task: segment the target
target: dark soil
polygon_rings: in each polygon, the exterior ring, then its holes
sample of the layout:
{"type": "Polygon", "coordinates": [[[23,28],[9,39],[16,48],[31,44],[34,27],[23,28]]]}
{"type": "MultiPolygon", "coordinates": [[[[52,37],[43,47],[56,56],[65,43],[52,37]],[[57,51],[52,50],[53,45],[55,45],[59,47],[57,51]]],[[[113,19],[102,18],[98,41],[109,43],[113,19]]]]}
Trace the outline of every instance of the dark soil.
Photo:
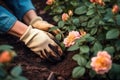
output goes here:
{"type": "Polygon", "coordinates": [[[72,59],[72,55],[73,57],[74,53],[67,52],[63,54],[66,54],[65,58],[60,62],[56,63],[52,63],[44,61],[41,60],[39,56],[34,53],[23,44],[25,43],[20,42],[19,39],[7,34],[3,34],[1,35],[0,36],[0,44],[8,44],[13,46],[15,51],[16,51],[17,55],[17,57],[15,58],[10,66],[21,65],[23,70],[23,75],[27,77],[30,80],[47,80],[50,75],[50,73],[51,75],[53,71],[54,73],[55,79],[49,79],[52,80],[74,80],[71,78],[71,74],[72,70],[76,65],[76,64],[72,59]]]}
{"type": "MultiPolygon", "coordinates": [[[[16,51],[17,55],[17,57],[15,58],[10,66],[21,65],[23,70],[23,75],[29,79],[30,80],[75,80],[71,78],[71,74],[72,70],[76,65],[76,61],[75,63],[72,59],[72,55],[73,57],[74,53],[66,52],[63,53],[67,55],[65,57],[62,61],[55,64],[47,62],[41,61],[40,57],[28,49],[24,44],[25,43],[20,42],[19,39],[13,36],[6,34],[0,34],[0,44],[8,44],[13,46],[15,51],[16,51]]],[[[46,20],[51,23],[55,23],[51,20],[51,16],[48,16],[47,12],[46,12],[43,10],[45,6],[45,0],[33,0],[33,4],[35,5],[37,14],[43,17],[44,20],[46,20]]]]}

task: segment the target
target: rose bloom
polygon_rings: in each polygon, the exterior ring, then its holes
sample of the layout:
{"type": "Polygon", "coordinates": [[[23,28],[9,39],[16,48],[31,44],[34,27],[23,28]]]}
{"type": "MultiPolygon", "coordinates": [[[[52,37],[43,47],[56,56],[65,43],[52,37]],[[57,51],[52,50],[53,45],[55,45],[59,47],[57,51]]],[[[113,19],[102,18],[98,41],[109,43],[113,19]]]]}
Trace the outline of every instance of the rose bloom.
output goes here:
{"type": "Polygon", "coordinates": [[[105,4],[103,0],[90,0],[90,2],[98,4],[102,6],[106,5],[105,4]]]}
{"type": "Polygon", "coordinates": [[[81,36],[85,36],[86,34],[86,32],[85,31],[81,29],[80,32],[81,36]]]}
{"type": "Polygon", "coordinates": [[[119,9],[118,5],[114,5],[112,9],[112,11],[114,14],[118,12],[119,10],[119,9]]]}
{"type": "Polygon", "coordinates": [[[6,63],[11,61],[12,57],[12,55],[7,51],[5,51],[1,53],[0,56],[0,63],[6,63]]]}
{"type": "Polygon", "coordinates": [[[94,3],[96,0],[90,0],[90,2],[94,3]]]}
{"type": "Polygon", "coordinates": [[[72,16],[73,15],[73,11],[71,10],[68,11],[69,16],[72,16]]]}
{"type": "Polygon", "coordinates": [[[104,0],[96,0],[99,5],[104,6],[106,4],[102,1],[104,0]]]}
{"type": "Polygon", "coordinates": [[[95,70],[97,74],[103,74],[107,72],[111,69],[112,63],[111,56],[105,51],[99,51],[97,54],[97,56],[92,58],[91,60],[91,64],[90,64],[93,70],[95,70]]]}
{"type": "Polygon", "coordinates": [[[75,40],[81,37],[81,36],[78,31],[72,31],[70,32],[69,32],[68,36],[64,39],[63,43],[65,44],[65,47],[68,47],[75,44],[75,40]]]}
{"type": "Polygon", "coordinates": [[[67,13],[63,13],[62,15],[62,19],[63,21],[67,21],[69,17],[67,13]]]}
{"type": "Polygon", "coordinates": [[[47,5],[51,5],[56,1],[54,0],[47,0],[46,3],[47,5]]]}

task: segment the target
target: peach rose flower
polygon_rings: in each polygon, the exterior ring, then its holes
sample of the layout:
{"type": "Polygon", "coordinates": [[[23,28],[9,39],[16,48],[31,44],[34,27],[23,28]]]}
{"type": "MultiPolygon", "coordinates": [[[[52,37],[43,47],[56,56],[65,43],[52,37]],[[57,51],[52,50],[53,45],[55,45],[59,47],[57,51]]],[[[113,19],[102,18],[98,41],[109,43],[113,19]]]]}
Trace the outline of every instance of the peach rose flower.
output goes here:
{"type": "Polygon", "coordinates": [[[12,55],[7,51],[5,51],[1,53],[0,56],[0,63],[3,63],[10,62],[12,58],[12,55]]]}
{"type": "Polygon", "coordinates": [[[104,0],[96,0],[99,2],[96,2],[102,6],[104,6],[106,4],[102,1],[104,0]]]}
{"type": "Polygon", "coordinates": [[[73,15],[73,11],[71,10],[68,11],[69,16],[72,16],[73,15]]]}
{"type": "Polygon", "coordinates": [[[94,0],[90,0],[90,2],[94,3],[96,1],[94,0]]]}
{"type": "Polygon", "coordinates": [[[102,74],[106,73],[111,69],[112,63],[111,56],[107,53],[109,52],[103,51],[99,51],[97,54],[97,56],[92,58],[91,60],[91,64],[90,64],[93,70],[95,70],[97,74],[102,74]]]}
{"type": "Polygon", "coordinates": [[[81,36],[85,36],[86,34],[86,33],[82,28],[80,31],[81,36]]]}
{"type": "Polygon", "coordinates": [[[70,32],[69,32],[68,36],[64,39],[63,43],[65,44],[65,47],[68,47],[75,44],[75,40],[81,37],[81,36],[78,31],[72,31],[70,32]]]}
{"type": "Polygon", "coordinates": [[[112,9],[112,11],[114,14],[118,12],[119,10],[119,6],[118,5],[114,5],[112,9]]]}
{"type": "Polygon", "coordinates": [[[62,19],[63,21],[67,21],[69,17],[70,16],[66,13],[63,13],[62,15],[62,19]]]}
{"type": "Polygon", "coordinates": [[[106,5],[105,4],[103,0],[90,0],[90,2],[98,4],[102,6],[106,5]]]}
{"type": "Polygon", "coordinates": [[[47,5],[51,5],[56,1],[54,0],[47,0],[46,3],[47,5]]]}

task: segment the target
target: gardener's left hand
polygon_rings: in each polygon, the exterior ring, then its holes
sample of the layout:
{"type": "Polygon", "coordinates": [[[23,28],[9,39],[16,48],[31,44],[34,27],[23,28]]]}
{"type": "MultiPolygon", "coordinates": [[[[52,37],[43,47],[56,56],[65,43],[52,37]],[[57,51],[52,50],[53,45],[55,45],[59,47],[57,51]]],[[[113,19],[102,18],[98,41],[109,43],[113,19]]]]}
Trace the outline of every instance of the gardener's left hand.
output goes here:
{"type": "MultiPolygon", "coordinates": [[[[37,17],[33,19],[30,23],[30,25],[31,25],[35,28],[46,31],[48,32],[50,28],[54,27],[55,26],[51,24],[46,21],[42,20],[42,18],[41,17],[37,17]]],[[[53,30],[52,33],[55,35],[61,32],[60,31],[59,29],[55,29],[57,30],[53,30]]]]}

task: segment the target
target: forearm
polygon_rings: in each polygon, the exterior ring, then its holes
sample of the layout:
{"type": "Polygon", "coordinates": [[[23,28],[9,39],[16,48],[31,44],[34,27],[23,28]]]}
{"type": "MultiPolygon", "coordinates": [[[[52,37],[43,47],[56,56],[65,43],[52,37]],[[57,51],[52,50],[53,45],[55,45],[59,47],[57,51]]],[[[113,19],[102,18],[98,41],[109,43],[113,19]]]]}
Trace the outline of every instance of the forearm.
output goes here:
{"type": "Polygon", "coordinates": [[[36,12],[33,10],[28,11],[25,15],[24,14],[23,21],[28,25],[29,25],[32,19],[36,18],[37,16],[36,12]]]}
{"type": "Polygon", "coordinates": [[[27,25],[24,24],[19,21],[16,21],[14,25],[13,24],[13,28],[12,26],[11,28],[8,32],[8,33],[20,38],[24,33],[27,29],[28,28],[27,25]]]}

